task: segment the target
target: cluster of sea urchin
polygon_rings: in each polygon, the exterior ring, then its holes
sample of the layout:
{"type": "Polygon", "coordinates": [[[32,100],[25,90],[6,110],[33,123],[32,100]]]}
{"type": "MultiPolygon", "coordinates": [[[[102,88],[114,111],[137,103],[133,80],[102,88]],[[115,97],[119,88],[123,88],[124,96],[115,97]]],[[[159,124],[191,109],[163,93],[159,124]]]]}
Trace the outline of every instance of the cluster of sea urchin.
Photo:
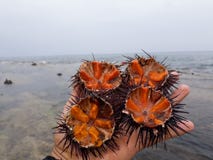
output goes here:
{"type": "Polygon", "coordinates": [[[166,135],[171,135],[170,131],[174,131],[178,135],[177,129],[183,130],[185,132],[182,128],[179,127],[178,123],[183,123],[183,121],[187,119],[177,113],[188,113],[183,110],[183,104],[177,104],[171,97],[172,92],[178,82],[178,75],[174,74],[174,70],[168,70],[164,63],[165,62],[157,62],[154,57],[153,57],[148,54],[148,58],[141,57],[137,55],[135,58],[128,58],[127,67],[124,74],[126,75],[124,82],[129,89],[125,102],[123,112],[122,118],[121,123],[122,121],[121,127],[125,128],[126,132],[129,137],[128,142],[132,134],[135,130],[138,130],[138,136],[136,144],[137,146],[137,143],[141,146],[145,147],[150,146],[164,140],[166,135]]]}
{"type": "Polygon", "coordinates": [[[164,64],[157,62],[154,58],[150,56],[146,58],[136,55],[136,58],[128,58],[126,70],[122,72],[118,66],[104,61],[84,61],[81,65],[78,71],[72,78],[72,86],[75,91],[75,95],[72,95],[72,99],[69,103],[68,110],[65,115],[61,117],[57,127],[57,133],[63,133],[64,137],[61,142],[64,144],[64,150],[70,149],[71,155],[74,154],[81,157],[85,160],[89,158],[91,154],[96,157],[103,158],[103,152],[107,152],[108,149],[115,151],[120,148],[119,147],[115,140],[123,134],[123,129],[130,139],[132,132],[139,129],[138,139],[137,144],[144,146],[152,145],[160,140],[164,140],[164,136],[168,134],[171,129],[178,134],[176,128],[180,129],[177,123],[185,119],[185,118],[177,114],[182,111],[182,105],[176,105],[170,97],[172,91],[179,78],[172,74],[172,70],[168,70],[164,64]]]}
{"type": "Polygon", "coordinates": [[[75,95],[72,95],[72,99],[70,100],[67,113],[61,117],[57,127],[57,133],[64,133],[64,137],[60,143],[64,143],[64,150],[70,148],[71,154],[75,153],[75,155],[79,156],[86,160],[91,154],[96,157],[103,157],[103,152],[105,152],[109,149],[114,151],[120,148],[116,143],[116,138],[118,138],[122,133],[119,128],[118,122],[120,118],[121,112],[119,112],[126,95],[122,91],[122,81],[121,72],[117,66],[113,64],[107,62],[101,61],[84,61],[81,65],[77,73],[73,76],[72,81],[72,86],[75,91],[75,95]]]}

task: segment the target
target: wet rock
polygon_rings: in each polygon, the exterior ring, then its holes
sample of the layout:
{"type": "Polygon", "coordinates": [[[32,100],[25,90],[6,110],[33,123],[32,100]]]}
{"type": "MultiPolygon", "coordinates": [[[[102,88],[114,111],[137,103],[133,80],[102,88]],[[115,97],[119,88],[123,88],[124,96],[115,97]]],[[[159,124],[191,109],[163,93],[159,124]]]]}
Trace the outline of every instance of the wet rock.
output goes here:
{"type": "Polygon", "coordinates": [[[11,85],[13,83],[12,80],[6,79],[5,78],[4,84],[7,85],[11,85]]]}
{"type": "Polygon", "coordinates": [[[38,64],[34,62],[33,61],[31,65],[34,66],[36,66],[38,64]]]}
{"type": "Polygon", "coordinates": [[[62,76],[62,73],[57,73],[57,76],[62,76]]]}

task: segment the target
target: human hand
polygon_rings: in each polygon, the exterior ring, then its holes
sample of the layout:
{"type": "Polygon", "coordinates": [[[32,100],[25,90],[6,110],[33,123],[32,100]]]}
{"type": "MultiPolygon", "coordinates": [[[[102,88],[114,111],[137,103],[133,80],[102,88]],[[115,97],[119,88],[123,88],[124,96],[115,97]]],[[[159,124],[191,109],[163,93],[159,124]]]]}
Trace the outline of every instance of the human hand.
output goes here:
{"type": "MultiPolygon", "coordinates": [[[[122,136],[116,141],[119,146],[119,150],[116,150],[116,152],[109,151],[105,153],[103,153],[103,160],[129,160],[134,157],[135,154],[145,148],[144,147],[144,146],[137,147],[135,146],[137,138],[138,132],[134,131],[132,135],[128,144],[127,143],[128,136],[122,136]]],[[[64,160],[76,160],[81,158],[73,154],[71,157],[70,151],[69,149],[63,152],[63,143],[58,143],[63,139],[64,135],[62,134],[55,134],[54,137],[54,143],[55,143],[53,148],[52,155],[54,157],[57,159],[64,160]]],[[[174,98],[175,103],[180,103],[189,93],[189,87],[186,85],[181,84],[176,90],[175,90],[171,96],[171,98],[174,98]]],[[[187,132],[189,132],[194,129],[194,124],[190,121],[187,120],[182,123],[179,123],[178,126],[184,130],[177,129],[178,134],[179,136],[184,134],[187,132]],[[182,131],[185,130],[186,132],[182,131]]],[[[177,137],[177,134],[172,130],[168,131],[172,134],[166,135],[164,140],[169,140],[169,139],[177,137]]],[[[70,102],[68,101],[64,108],[64,114],[66,111],[66,107],[70,102]]],[[[101,158],[92,157],[92,154],[90,158],[95,160],[101,158]]]]}

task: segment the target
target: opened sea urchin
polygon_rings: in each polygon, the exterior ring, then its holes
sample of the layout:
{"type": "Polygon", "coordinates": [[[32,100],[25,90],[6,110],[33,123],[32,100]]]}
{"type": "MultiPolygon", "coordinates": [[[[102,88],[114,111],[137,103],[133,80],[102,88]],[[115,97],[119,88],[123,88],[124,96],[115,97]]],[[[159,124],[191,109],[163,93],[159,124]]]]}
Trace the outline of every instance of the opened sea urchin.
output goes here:
{"type": "Polygon", "coordinates": [[[177,124],[187,120],[178,113],[188,113],[183,110],[184,105],[175,103],[171,96],[171,95],[178,81],[178,76],[174,74],[174,70],[169,70],[163,62],[159,62],[153,57],[147,54],[149,58],[141,57],[137,55],[134,58],[128,57],[127,65],[125,70],[121,71],[119,67],[108,62],[100,61],[85,61],[80,65],[79,69],[72,79],[72,87],[75,92],[71,99],[72,99],[67,107],[67,112],[61,116],[58,124],[56,133],[60,133],[64,135],[64,138],[60,141],[64,146],[64,151],[70,151],[71,155],[76,155],[83,158],[85,160],[89,159],[92,155],[95,157],[103,158],[103,153],[109,150],[115,151],[119,149],[116,139],[125,134],[129,137],[127,143],[131,143],[129,141],[134,131],[138,130],[138,135],[136,145],[146,147],[157,143],[160,141],[164,141],[166,136],[169,135],[171,130],[178,134],[177,129],[187,132],[177,124]]]}

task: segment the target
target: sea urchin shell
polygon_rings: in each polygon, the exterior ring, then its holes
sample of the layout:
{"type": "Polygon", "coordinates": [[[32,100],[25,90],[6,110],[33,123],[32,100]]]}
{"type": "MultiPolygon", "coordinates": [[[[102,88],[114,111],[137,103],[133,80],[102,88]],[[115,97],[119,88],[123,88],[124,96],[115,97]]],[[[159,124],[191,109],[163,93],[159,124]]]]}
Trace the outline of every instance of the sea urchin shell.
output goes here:
{"type": "Polygon", "coordinates": [[[111,106],[109,104],[90,97],[86,97],[88,98],[83,99],[77,104],[72,106],[66,117],[66,122],[67,124],[73,132],[74,138],[80,145],[82,147],[98,147],[102,145],[106,140],[110,139],[113,133],[115,124],[112,118],[113,111],[111,106]]]}
{"type": "Polygon", "coordinates": [[[137,58],[132,60],[129,64],[127,68],[127,71],[130,79],[129,80],[129,85],[132,86],[140,86],[138,85],[146,86],[150,86],[153,88],[158,88],[165,82],[168,77],[168,71],[164,66],[157,62],[156,61],[153,57],[146,59],[142,57],[137,57],[137,58]]]}
{"type": "Polygon", "coordinates": [[[155,91],[150,88],[146,87],[141,87],[134,89],[128,96],[128,98],[126,102],[125,111],[131,114],[132,117],[135,122],[143,125],[144,126],[152,128],[157,126],[159,125],[163,125],[171,116],[172,109],[169,100],[160,93],[160,91],[155,91]]]}
{"type": "Polygon", "coordinates": [[[79,71],[80,80],[82,81],[87,89],[91,91],[106,91],[112,89],[114,89],[120,85],[121,81],[120,72],[115,66],[115,65],[105,62],[91,61],[86,61],[81,64],[79,71]]]}

